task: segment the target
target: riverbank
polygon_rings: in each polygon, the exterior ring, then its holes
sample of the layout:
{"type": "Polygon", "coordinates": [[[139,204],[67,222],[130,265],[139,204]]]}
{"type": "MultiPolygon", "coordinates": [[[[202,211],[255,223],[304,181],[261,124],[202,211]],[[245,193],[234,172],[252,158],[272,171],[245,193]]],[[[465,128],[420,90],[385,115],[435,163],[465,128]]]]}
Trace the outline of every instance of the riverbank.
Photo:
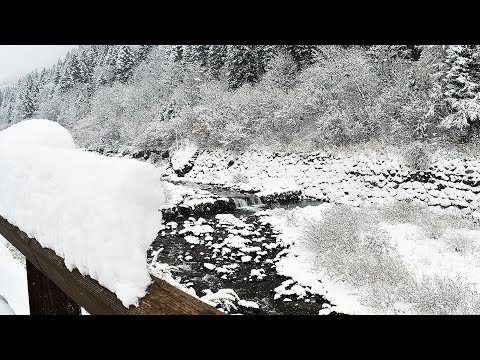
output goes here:
{"type": "MultiPolygon", "coordinates": [[[[460,309],[441,310],[414,301],[408,306],[399,301],[393,302],[390,309],[370,305],[376,285],[366,290],[354,282],[346,284],[332,278],[316,262],[323,255],[310,245],[323,240],[304,237],[305,225],[312,219],[322,226],[323,216],[342,205],[338,218],[328,225],[335,231],[344,227],[351,230],[352,239],[365,236],[359,226],[350,224],[348,218],[341,220],[344,212],[351,208],[360,214],[377,214],[378,223],[369,219],[375,232],[382,235],[380,244],[396,249],[394,260],[402,270],[406,265],[410,276],[430,279],[420,283],[413,281],[407,287],[420,298],[444,291],[450,278],[447,269],[454,275],[460,270],[469,275],[456,292],[469,295],[468,285],[477,290],[478,282],[475,276],[477,265],[475,245],[470,244],[471,254],[461,244],[470,242],[477,225],[479,198],[479,167],[477,161],[437,157],[426,171],[420,172],[409,168],[400,157],[358,154],[345,155],[322,153],[297,154],[265,152],[235,154],[231,152],[195,151],[181,158],[187,163],[187,172],[180,162],[173,164],[165,159],[155,162],[163,171],[163,180],[170,182],[171,194],[169,205],[163,211],[165,223],[149,252],[151,271],[229,313],[252,314],[421,313],[448,311],[473,311],[469,304],[460,309]],[[438,234],[425,233],[423,223],[416,224],[415,216],[405,219],[405,227],[396,224],[403,219],[402,210],[393,210],[394,215],[381,224],[381,215],[397,204],[404,204],[420,217],[432,218],[429,209],[442,215],[438,234]],[[421,264],[428,261],[441,262],[438,266],[426,267],[421,264]],[[227,215],[234,224],[225,225],[219,219],[227,215]],[[429,278],[438,272],[439,278],[429,278]]],[[[363,255],[375,260],[375,255],[368,250],[363,255]]]]}

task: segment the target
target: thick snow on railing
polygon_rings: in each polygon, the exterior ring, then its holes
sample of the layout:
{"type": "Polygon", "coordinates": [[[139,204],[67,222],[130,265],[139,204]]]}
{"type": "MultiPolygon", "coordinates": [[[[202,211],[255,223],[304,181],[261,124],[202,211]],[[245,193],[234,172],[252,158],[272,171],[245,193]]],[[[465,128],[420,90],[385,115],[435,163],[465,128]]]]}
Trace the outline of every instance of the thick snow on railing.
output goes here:
{"type": "Polygon", "coordinates": [[[84,275],[88,275],[116,294],[125,306],[138,304],[138,299],[144,296],[151,280],[147,269],[146,254],[147,249],[156,236],[161,224],[161,214],[160,209],[164,202],[164,194],[159,172],[153,165],[132,160],[106,157],[78,149],[68,131],[57,123],[46,120],[26,120],[0,132],[0,215],[38,241],[42,246],[53,250],[65,260],[66,267],[72,271],[75,267],[84,275]]]}

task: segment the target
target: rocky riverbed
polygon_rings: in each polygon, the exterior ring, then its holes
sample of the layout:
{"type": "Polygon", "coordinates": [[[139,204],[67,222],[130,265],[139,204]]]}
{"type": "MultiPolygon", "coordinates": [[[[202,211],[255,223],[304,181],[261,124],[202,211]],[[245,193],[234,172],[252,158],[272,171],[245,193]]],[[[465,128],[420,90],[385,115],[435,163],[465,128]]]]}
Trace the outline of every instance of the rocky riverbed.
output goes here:
{"type": "Polygon", "coordinates": [[[183,220],[169,222],[164,225],[148,253],[152,271],[155,275],[156,264],[170,264],[169,270],[181,285],[228,313],[251,314],[317,314],[330,308],[330,303],[320,295],[314,293],[311,288],[302,286],[291,279],[277,274],[276,263],[289,251],[282,243],[277,241],[277,235],[268,224],[262,224],[255,215],[245,215],[220,214],[207,217],[188,217],[183,220]]]}

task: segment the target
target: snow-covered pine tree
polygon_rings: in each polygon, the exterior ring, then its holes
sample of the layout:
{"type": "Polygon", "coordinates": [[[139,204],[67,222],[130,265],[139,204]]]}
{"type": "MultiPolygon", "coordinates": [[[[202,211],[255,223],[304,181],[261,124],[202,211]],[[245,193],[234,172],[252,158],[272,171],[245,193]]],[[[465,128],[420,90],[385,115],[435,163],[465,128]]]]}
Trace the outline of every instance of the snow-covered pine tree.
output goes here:
{"type": "Polygon", "coordinates": [[[26,76],[25,81],[22,85],[20,91],[20,102],[19,107],[21,117],[25,119],[32,117],[37,109],[37,105],[38,85],[36,82],[38,75],[39,74],[31,73],[26,76]]]}
{"type": "Polygon", "coordinates": [[[53,82],[55,85],[56,86],[60,83],[61,75],[60,69],[61,65],[59,61],[54,67],[53,70],[53,82]]]}
{"type": "Polygon", "coordinates": [[[227,48],[226,67],[227,73],[227,80],[230,87],[235,89],[241,86],[245,83],[253,83],[257,81],[259,77],[260,61],[255,45],[229,45],[227,48]]]}
{"type": "Polygon", "coordinates": [[[450,110],[450,114],[446,117],[442,123],[443,127],[450,128],[467,129],[469,136],[473,126],[478,126],[480,122],[480,49],[478,45],[449,45],[446,49],[445,71],[442,79],[443,89],[443,93],[446,103],[450,110]]]}
{"type": "Polygon", "coordinates": [[[72,53],[72,55],[68,64],[67,67],[69,67],[72,80],[74,84],[78,83],[83,82],[85,77],[81,67],[78,55],[76,53],[72,53]]]}
{"type": "Polygon", "coordinates": [[[310,65],[316,62],[318,58],[318,45],[284,45],[280,47],[290,54],[297,65],[297,70],[301,70],[310,65]]]}
{"type": "Polygon", "coordinates": [[[257,49],[260,61],[261,72],[262,74],[267,71],[270,62],[278,55],[281,50],[281,47],[277,45],[262,45],[257,47],[257,49]]]}
{"type": "Polygon", "coordinates": [[[183,45],[173,45],[169,50],[168,52],[171,57],[172,60],[176,62],[179,62],[183,60],[183,52],[184,48],[183,45]]]}
{"type": "Polygon", "coordinates": [[[192,62],[194,59],[194,45],[182,45],[182,57],[180,61],[183,62],[192,62]]]}
{"type": "Polygon", "coordinates": [[[133,51],[129,45],[120,45],[117,58],[115,65],[115,71],[116,79],[125,84],[130,78],[133,72],[135,64],[135,59],[133,51]]]}
{"type": "Polygon", "coordinates": [[[207,66],[208,50],[208,45],[194,45],[192,51],[193,49],[193,58],[192,60],[196,62],[201,66],[203,67],[207,66]]]}
{"type": "Polygon", "coordinates": [[[214,77],[218,79],[221,75],[223,67],[224,67],[227,55],[227,45],[209,45],[207,53],[207,65],[214,77]]]}
{"type": "Polygon", "coordinates": [[[368,54],[376,61],[385,61],[395,59],[401,59],[415,61],[419,60],[424,46],[418,45],[370,45],[366,46],[368,54]]]}
{"type": "Polygon", "coordinates": [[[96,64],[97,53],[94,46],[89,46],[81,50],[79,57],[79,61],[82,72],[83,77],[82,82],[87,83],[91,83],[93,78],[94,69],[96,64]]]}
{"type": "Polygon", "coordinates": [[[135,64],[138,65],[138,64],[146,59],[155,46],[156,45],[140,45],[137,50],[135,54],[135,64]]]}
{"type": "Polygon", "coordinates": [[[11,123],[13,119],[15,108],[16,100],[17,96],[15,92],[13,90],[12,93],[10,95],[9,101],[7,104],[6,109],[6,113],[7,123],[11,123]]]}
{"type": "Polygon", "coordinates": [[[98,74],[96,80],[97,84],[102,85],[109,84],[116,80],[116,69],[118,54],[119,47],[115,45],[107,45],[104,49],[104,55],[100,57],[102,59],[98,67],[98,74]]]}
{"type": "Polygon", "coordinates": [[[74,82],[70,67],[66,66],[60,78],[59,85],[59,89],[63,92],[65,92],[73,88],[74,84],[74,82]]]}
{"type": "Polygon", "coordinates": [[[6,123],[10,123],[12,110],[14,106],[14,101],[15,99],[14,94],[15,88],[9,87],[7,87],[1,90],[2,94],[2,102],[0,106],[0,121],[2,121],[6,123]]]}

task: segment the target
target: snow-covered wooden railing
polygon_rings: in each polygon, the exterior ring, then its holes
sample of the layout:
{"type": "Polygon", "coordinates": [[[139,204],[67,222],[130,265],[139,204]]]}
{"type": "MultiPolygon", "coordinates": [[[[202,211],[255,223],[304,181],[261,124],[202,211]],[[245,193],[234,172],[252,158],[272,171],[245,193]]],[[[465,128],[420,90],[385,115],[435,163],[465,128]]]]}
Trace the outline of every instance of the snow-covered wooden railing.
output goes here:
{"type": "Polygon", "coordinates": [[[30,238],[17,227],[11,224],[0,215],[0,234],[23,254],[26,258],[30,311],[31,315],[80,315],[80,305],[93,315],[152,315],[156,314],[169,315],[221,315],[220,311],[160,279],[153,277],[153,283],[149,286],[147,295],[140,299],[138,307],[132,306],[128,308],[124,307],[116,295],[101,285],[89,276],[85,276],[75,269],[71,271],[67,269],[62,258],[56,255],[54,251],[43,247],[34,239],[30,238]]]}

